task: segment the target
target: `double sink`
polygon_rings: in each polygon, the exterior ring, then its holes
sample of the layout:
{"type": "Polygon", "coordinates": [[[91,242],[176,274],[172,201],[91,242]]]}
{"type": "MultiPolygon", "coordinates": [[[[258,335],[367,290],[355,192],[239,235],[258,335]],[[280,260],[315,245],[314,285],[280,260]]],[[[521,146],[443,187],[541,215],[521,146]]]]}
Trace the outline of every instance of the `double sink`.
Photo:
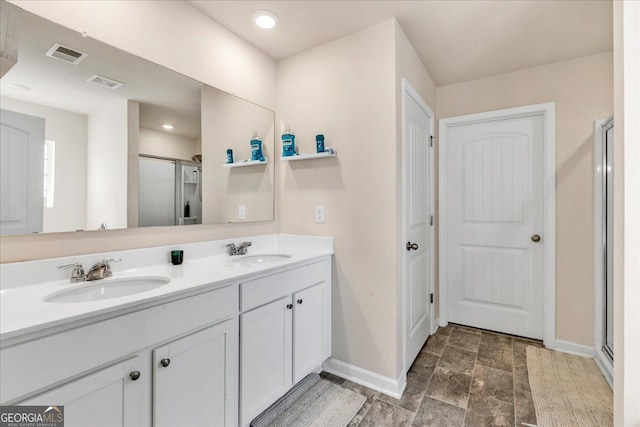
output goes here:
{"type": "MultiPolygon", "coordinates": [[[[74,303],[99,301],[132,295],[152,290],[169,284],[171,280],[169,277],[161,276],[141,276],[135,277],[110,278],[86,282],[80,285],[74,285],[70,288],[48,294],[43,298],[45,302],[56,303],[74,303]]],[[[281,262],[291,258],[291,255],[281,254],[263,254],[259,255],[249,255],[239,256],[233,259],[233,262],[242,265],[262,264],[267,263],[281,262]]]]}

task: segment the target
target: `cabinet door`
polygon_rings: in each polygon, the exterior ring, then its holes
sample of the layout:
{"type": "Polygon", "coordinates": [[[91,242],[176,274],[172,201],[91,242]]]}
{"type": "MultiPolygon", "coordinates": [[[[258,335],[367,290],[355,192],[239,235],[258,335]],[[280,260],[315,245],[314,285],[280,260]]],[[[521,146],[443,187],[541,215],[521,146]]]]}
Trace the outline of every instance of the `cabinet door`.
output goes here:
{"type": "Polygon", "coordinates": [[[142,424],[144,405],[142,404],[145,391],[144,382],[139,379],[133,380],[132,372],[139,372],[140,377],[146,373],[137,371],[139,365],[134,358],[88,375],[33,398],[19,403],[19,405],[31,405],[64,406],[64,426],[69,427],[93,427],[138,426],[142,424]]]}
{"type": "Polygon", "coordinates": [[[170,343],[153,351],[154,377],[153,400],[154,426],[191,426],[195,427],[206,426],[230,426],[236,424],[235,399],[237,375],[237,342],[235,338],[237,334],[237,324],[230,320],[208,328],[170,343]]]}
{"type": "Polygon", "coordinates": [[[330,355],[330,334],[331,320],[329,287],[327,281],[294,294],[293,346],[294,345],[293,360],[294,378],[292,382],[296,383],[323,363],[330,355]]]}
{"type": "Polygon", "coordinates": [[[279,300],[245,313],[241,315],[241,425],[245,426],[257,415],[288,390],[292,384],[292,332],[291,328],[292,316],[291,296],[279,300]]]}

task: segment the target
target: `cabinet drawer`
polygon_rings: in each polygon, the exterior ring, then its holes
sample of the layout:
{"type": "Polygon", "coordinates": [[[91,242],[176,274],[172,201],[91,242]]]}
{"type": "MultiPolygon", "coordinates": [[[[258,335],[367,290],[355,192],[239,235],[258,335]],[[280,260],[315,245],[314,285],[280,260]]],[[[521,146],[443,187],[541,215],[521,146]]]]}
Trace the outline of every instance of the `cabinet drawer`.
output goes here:
{"type": "Polygon", "coordinates": [[[329,260],[327,259],[318,262],[261,278],[241,283],[241,295],[240,310],[244,312],[282,297],[325,281],[330,281],[330,267],[329,260]]]}
{"type": "Polygon", "coordinates": [[[237,286],[230,285],[219,289],[106,320],[0,350],[0,394],[3,405],[21,397],[60,383],[80,374],[104,365],[142,349],[188,332],[234,314],[238,303],[237,286]]]}

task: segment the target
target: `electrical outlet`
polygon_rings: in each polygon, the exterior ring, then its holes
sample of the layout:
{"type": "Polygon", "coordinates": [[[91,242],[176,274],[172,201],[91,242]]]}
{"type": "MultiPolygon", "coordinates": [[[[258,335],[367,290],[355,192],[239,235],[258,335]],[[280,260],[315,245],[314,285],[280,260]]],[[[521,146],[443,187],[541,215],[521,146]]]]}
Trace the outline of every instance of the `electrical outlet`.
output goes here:
{"type": "Polygon", "coordinates": [[[326,207],[318,205],[320,206],[315,206],[315,222],[318,223],[324,223],[325,221],[325,208],[326,207]]]}
{"type": "Polygon", "coordinates": [[[246,206],[244,205],[239,205],[238,212],[238,219],[242,220],[246,219],[246,206]]]}

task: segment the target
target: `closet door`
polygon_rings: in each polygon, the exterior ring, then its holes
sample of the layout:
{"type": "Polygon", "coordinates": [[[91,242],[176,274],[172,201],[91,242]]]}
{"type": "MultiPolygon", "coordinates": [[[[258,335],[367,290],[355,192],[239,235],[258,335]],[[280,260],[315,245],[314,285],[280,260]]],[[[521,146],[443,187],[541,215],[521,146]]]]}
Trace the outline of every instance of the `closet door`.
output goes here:
{"type": "Polygon", "coordinates": [[[175,225],[175,162],[173,161],[144,157],[139,157],[139,198],[138,227],[157,226],[168,226],[175,225]]]}

